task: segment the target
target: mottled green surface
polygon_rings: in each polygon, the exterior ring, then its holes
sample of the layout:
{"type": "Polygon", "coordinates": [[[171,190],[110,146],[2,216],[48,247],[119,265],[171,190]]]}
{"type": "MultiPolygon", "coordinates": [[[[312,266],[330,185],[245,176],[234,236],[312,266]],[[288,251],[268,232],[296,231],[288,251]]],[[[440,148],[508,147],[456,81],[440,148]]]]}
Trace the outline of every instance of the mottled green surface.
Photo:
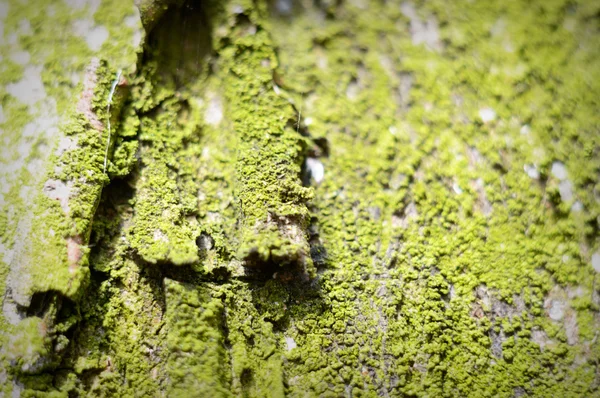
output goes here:
{"type": "Polygon", "coordinates": [[[0,261],[5,296],[0,377],[6,394],[20,391],[22,396],[215,396],[275,397],[337,396],[600,396],[600,290],[595,282],[600,268],[600,2],[486,2],[304,1],[215,1],[196,3],[143,2],[126,31],[120,29],[122,16],[132,14],[132,3],[104,1],[91,15],[108,33],[108,39],[96,50],[75,34],[52,35],[53,29],[89,14],[93,3],[79,10],[56,2],[54,14],[44,18],[44,8],[11,4],[0,9],[5,38],[18,31],[17,44],[0,44],[0,135],[6,144],[1,165],[0,261]],[[29,106],[16,99],[11,87],[31,65],[39,65],[46,95],[29,106]],[[103,173],[108,97],[117,69],[124,70],[113,105],[113,133],[107,172],[103,173]],[[64,71],[82,71],[97,54],[92,95],[85,97],[85,84],[76,85],[64,71]],[[56,116],[56,132],[25,127],[40,114],[56,116]],[[48,183],[70,187],[69,211],[49,193],[48,183]],[[100,124],[75,105],[87,97],[100,124]],[[137,31],[142,23],[152,31],[145,42],[137,31]],[[23,33],[22,18],[29,19],[33,32],[23,33]],[[56,68],[57,59],[70,60],[69,67],[56,68]],[[11,53],[27,48],[32,58],[11,53]]]}
{"type": "MultiPolygon", "coordinates": [[[[75,326],[81,318],[76,305],[89,282],[88,253],[87,244],[103,184],[109,181],[102,171],[107,139],[107,108],[110,87],[118,67],[134,72],[139,42],[143,34],[138,12],[131,1],[111,5],[98,2],[24,1],[2,1],[0,6],[0,135],[3,141],[0,171],[2,227],[0,267],[2,277],[3,309],[0,324],[2,346],[0,372],[4,393],[16,395],[26,386],[51,385],[52,377],[34,375],[59,367],[75,326]],[[24,373],[16,379],[16,373],[24,373]]],[[[121,89],[113,97],[113,124],[117,124],[119,105],[124,97],[121,89]]]]}
{"type": "Polygon", "coordinates": [[[275,92],[273,76],[278,65],[271,36],[260,16],[266,11],[258,9],[236,16],[235,26],[227,33],[231,43],[219,43],[219,59],[225,69],[230,71],[224,82],[226,86],[225,93],[228,100],[229,115],[239,139],[235,173],[236,187],[234,194],[239,204],[240,241],[239,257],[259,264],[271,262],[280,264],[297,262],[308,269],[309,273],[314,274],[310,257],[306,231],[308,214],[306,202],[312,198],[312,190],[301,186],[299,179],[302,149],[302,138],[292,125],[296,115],[288,100],[275,92]]]}

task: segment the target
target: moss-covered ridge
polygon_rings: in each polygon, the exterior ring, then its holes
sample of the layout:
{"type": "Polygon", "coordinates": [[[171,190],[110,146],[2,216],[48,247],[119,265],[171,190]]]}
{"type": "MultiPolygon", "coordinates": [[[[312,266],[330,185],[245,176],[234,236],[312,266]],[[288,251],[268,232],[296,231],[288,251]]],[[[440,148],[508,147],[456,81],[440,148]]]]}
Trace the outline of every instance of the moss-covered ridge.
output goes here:
{"type": "Polygon", "coordinates": [[[237,149],[235,194],[239,209],[240,246],[237,254],[249,265],[259,265],[267,262],[300,264],[309,274],[314,275],[307,234],[308,216],[306,202],[312,198],[312,189],[301,186],[300,171],[303,160],[303,140],[295,127],[298,116],[289,101],[282,95],[273,78],[278,63],[270,30],[265,20],[266,6],[247,3],[230,4],[231,13],[226,45],[218,43],[219,64],[229,72],[224,81],[229,115],[239,139],[239,145],[237,149]]]}
{"type": "MultiPolygon", "coordinates": [[[[35,215],[27,241],[18,242],[9,277],[10,295],[6,298],[25,308],[29,307],[34,294],[43,294],[50,292],[77,301],[88,280],[88,250],[86,246],[91,232],[92,221],[106,177],[103,167],[108,139],[108,130],[105,122],[108,97],[112,85],[111,74],[98,60],[94,60],[86,72],[81,95],[70,119],[63,127],[64,135],[50,161],[53,166],[44,183],[42,191],[35,200],[32,211],[35,215]]],[[[112,99],[112,108],[118,112],[123,99],[123,92],[119,89],[112,99]]],[[[53,318],[46,316],[46,324],[42,332],[42,336],[54,329],[53,318]]],[[[22,327],[17,326],[17,335],[22,327]]],[[[16,352],[10,355],[20,355],[16,352]]]]}
{"type": "MultiPolygon", "coordinates": [[[[8,257],[10,269],[4,282],[2,371],[33,373],[57,366],[69,342],[68,336],[79,319],[73,303],[78,301],[89,280],[88,257],[88,244],[94,216],[103,186],[107,181],[104,166],[112,145],[109,136],[118,126],[120,108],[126,94],[126,80],[117,77],[116,70],[110,70],[106,63],[93,56],[97,42],[87,38],[69,36],[69,32],[52,35],[49,21],[41,19],[40,10],[50,12],[58,26],[70,23],[69,15],[80,23],[72,29],[83,29],[93,15],[87,6],[71,11],[62,4],[50,4],[43,2],[33,9],[10,3],[2,3],[12,35],[2,54],[21,54],[18,63],[12,63],[14,73],[4,76],[2,87],[3,103],[7,104],[7,112],[2,121],[8,136],[23,137],[9,145],[30,154],[20,172],[22,180],[16,185],[24,194],[11,196],[11,202],[3,202],[3,210],[20,221],[10,230],[12,240],[2,247],[5,262],[8,257]],[[64,51],[82,59],[66,60],[64,51]],[[31,62],[21,69],[24,57],[31,57],[31,62]],[[13,29],[16,22],[23,28],[13,29]],[[72,81],[65,80],[70,72],[72,81]]],[[[97,30],[106,30],[105,24],[110,25],[110,17],[99,15],[97,30]]],[[[127,65],[127,55],[123,59],[110,55],[118,66],[127,65]]],[[[9,171],[22,160],[7,158],[9,171]]],[[[130,14],[127,3],[116,8],[124,15],[130,14]]],[[[133,48],[127,42],[120,50],[133,48]]],[[[121,34],[132,33],[129,26],[121,34]]],[[[12,387],[8,382],[5,392],[12,387]]]]}

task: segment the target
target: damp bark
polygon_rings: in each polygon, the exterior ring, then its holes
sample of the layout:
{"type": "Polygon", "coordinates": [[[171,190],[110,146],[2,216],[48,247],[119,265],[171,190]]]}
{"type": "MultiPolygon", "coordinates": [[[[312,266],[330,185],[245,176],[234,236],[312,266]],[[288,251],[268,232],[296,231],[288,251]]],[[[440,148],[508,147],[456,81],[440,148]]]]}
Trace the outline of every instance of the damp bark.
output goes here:
{"type": "Polygon", "coordinates": [[[596,396],[598,392],[600,273],[598,100],[599,88],[598,4],[576,3],[413,2],[406,1],[201,1],[91,2],[78,8],[42,2],[36,7],[0,2],[0,15],[8,45],[0,45],[0,135],[16,155],[33,146],[27,158],[3,161],[0,224],[3,303],[0,376],[4,393],[25,396],[523,396],[596,396]],[[72,27],[73,33],[51,43],[51,25],[72,27]],[[21,96],[14,87],[35,86],[41,69],[37,98],[21,96]],[[55,69],[58,60],[79,71],[68,79],[55,69]],[[35,140],[26,135],[51,125],[55,131],[35,140]],[[8,174],[21,169],[24,189],[8,174]],[[57,121],[39,116],[42,111],[56,116],[57,121]]]}

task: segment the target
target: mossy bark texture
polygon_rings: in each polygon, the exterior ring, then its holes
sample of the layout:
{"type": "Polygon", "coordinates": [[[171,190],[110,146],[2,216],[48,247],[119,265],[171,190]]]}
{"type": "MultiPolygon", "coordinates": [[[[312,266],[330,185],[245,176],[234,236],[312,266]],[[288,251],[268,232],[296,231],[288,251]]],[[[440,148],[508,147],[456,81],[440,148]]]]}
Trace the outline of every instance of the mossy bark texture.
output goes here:
{"type": "Polygon", "coordinates": [[[0,294],[0,396],[45,397],[522,397],[600,397],[600,1],[264,0],[0,0],[0,294]]]}

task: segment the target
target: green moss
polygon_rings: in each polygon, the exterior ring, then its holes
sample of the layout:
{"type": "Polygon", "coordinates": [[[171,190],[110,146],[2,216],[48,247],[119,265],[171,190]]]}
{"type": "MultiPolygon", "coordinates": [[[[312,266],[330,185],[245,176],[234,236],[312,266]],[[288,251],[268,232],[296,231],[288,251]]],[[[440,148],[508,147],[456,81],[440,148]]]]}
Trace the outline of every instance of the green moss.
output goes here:
{"type": "Polygon", "coordinates": [[[300,264],[310,274],[314,274],[307,238],[308,211],[305,203],[312,198],[312,190],[301,186],[299,177],[303,150],[301,137],[291,125],[297,116],[286,98],[277,94],[273,74],[278,65],[271,37],[264,24],[264,10],[247,7],[245,11],[247,15],[240,13],[231,17],[239,20],[228,34],[233,41],[225,47],[218,49],[221,64],[229,72],[225,80],[229,115],[238,138],[235,195],[239,209],[240,235],[239,257],[249,265],[259,265],[267,262],[300,264]]]}
{"type": "MultiPolygon", "coordinates": [[[[123,259],[123,248],[117,244],[122,239],[117,239],[110,244],[111,240],[98,242],[110,250],[117,249],[115,254],[109,261],[105,258],[97,258],[97,262],[107,261],[107,279],[102,282],[93,282],[90,291],[90,300],[85,301],[80,308],[84,316],[78,327],[78,333],[69,346],[69,350],[63,359],[62,366],[70,371],[76,379],[75,391],[80,395],[95,396],[151,396],[163,394],[166,388],[164,382],[166,374],[165,364],[168,356],[166,330],[163,319],[165,305],[161,282],[156,281],[154,275],[131,261],[123,259]]],[[[116,210],[109,207],[101,211],[100,218],[116,210]]],[[[121,206],[122,215],[127,214],[127,209],[121,206]]]]}
{"type": "Polygon", "coordinates": [[[130,237],[131,244],[146,261],[153,263],[166,261],[176,264],[188,264],[198,261],[198,250],[194,239],[199,235],[198,226],[193,216],[197,211],[197,201],[194,187],[188,183],[194,172],[194,164],[181,152],[188,143],[195,143],[198,139],[198,111],[186,105],[185,98],[180,98],[173,93],[168,94],[166,86],[159,90],[156,97],[143,97],[144,93],[153,91],[156,64],[149,64],[140,86],[134,89],[134,105],[139,110],[154,110],[152,116],[142,116],[139,121],[140,154],[142,159],[139,178],[136,183],[136,211],[130,237]],[[139,104],[135,103],[142,96],[139,104]]]}
{"type": "Polygon", "coordinates": [[[251,294],[252,285],[233,282],[223,290],[225,307],[227,312],[227,318],[228,340],[231,346],[231,369],[233,377],[231,390],[235,396],[262,397],[278,397],[284,395],[284,383],[282,357],[279,347],[279,342],[273,330],[273,324],[265,319],[264,315],[257,310],[251,294]]]}
{"type": "Polygon", "coordinates": [[[131,72],[135,71],[138,57],[141,52],[144,39],[143,19],[147,18],[148,11],[138,7],[134,2],[126,1],[120,2],[102,1],[94,15],[94,22],[99,26],[105,27],[108,32],[108,39],[104,42],[100,51],[105,59],[112,60],[112,65],[115,69],[120,68],[131,72]]]}
{"type": "Polygon", "coordinates": [[[167,347],[170,353],[167,366],[170,378],[169,396],[230,396],[230,373],[228,367],[228,353],[225,349],[224,316],[224,307],[222,301],[218,296],[218,290],[208,285],[199,287],[188,285],[184,285],[172,280],[165,280],[167,311],[167,317],[166,326],[169,330],[167,338],[167,347]]]}
{"type": "MultiPolygon", "coordinates": [[[[105,179],[101,170],[106,140],[105,132],[92,129],[88,120],[75,110],[82,88],[79,82],[94,53],[87,45],[85,37],[75,34],[75,25],[91,18],[89,6],[71,7],[65,2],[42,1],[28,6],[8,1],[8,13],[2,22],[4,39],[0,48],[0,68],[3,72],[0,81],[0,103],[2,107],[2,127],[0,131],[8,156],[3,156],[1,178],[7,194],[2,201],[2,214],[7,214],[9,223],[2,249],[3,258],[13,259],[9,264],[1,263],[2,291],[7,290],[4,280],[9,279],[11,293],[3,300],[27,307],[30,298],[36,294],[77,299],[88,279],[87,260],[87,239],[91,230],[91,223],[105,179]],[[54,196],[62,188],[68,188],[71,198],[68,215],[54,196]],[[80,146],[73,151],[71,146],[65,151],[65,136],[80,146]]],[[[60,300],[53,311],[42,307],[46,331],[37,336],[46,340],[44,351],[34,350],[40,357],[37,363],[50,368],[57,366],[57,356],[62,354],[68,341],[64,335],[74,322],[61,319],[60,300]]],[[[97,71],[98,85],[90,89],[95,91],[96,108],[104,107],[98,114],[103,119],[109,89],[115,74],[104,65],[97,71]]],[[[14,327],[1,319],[2,340],[25,334],[20,328],[34,318],[27,317],[14,327]]],[[[40,366],[31,364],[27,347],[19,346],[10,354],[16,363],[23,361],[40,371],[40,366]]],[[[114,99],[113,109],[118,113],[121,97],[119,91],[114,99]]],[[[108,58],[110,63],[123,65],[114,52],[108,58]]],[[[132,45],[128,45],[126,57],[124,63],[131,61],[132,45]]],[[[36,383],[23,380],[25,388],[36,387],[36,383]]],[[[0,366],[3,373],[9,370],[7,361],[0,366]]],[[[121,7],[132,7],[132,2],[120,2],[121,7]]],[[[12,383],[7,383],[6,394],[10,392],[12,383]]],[[[37,393],[23,391],[24,396],[37,393]]],[[[6,313],[14,318],[13,310],[6,313]]],[[[22,370],[16,365],[16,373],[22,370]]]]}
{"type": "MultiPolygon", "coordinates": [[[[209,37],[213,48],[197,63],[175,56],[187,43],[183,30],[147,52],[137,77],[130,77],[131,97],[116,128],[115,152],[108,175],[125,181],[112,181],[93,222],[91,297],[81,309],[83,318],[61,366],[71,376],[51,379],[57,389],[92,395],[184,395],[189,392],[241,396],[547,396],[597,396],[595,366],[600,352],[595,338],[597,302],[590,256],[598,250],[597,153],[599,52],[594,5],[561,2],[448,4],[436,1],[416,4],[414,14],[396,2],[327,2],[312,6],[296,4],[293,17],[277,16],[276,5],[239,1],[202,3],[211,33],[198,39],[202,52],[209,37]],[[310,189],[299,184],[302,163],[307,153],[323,162],[324,179],[310,189]],[[551,172],[554,161],[563,162],[572,185],[572,199],[565,198],[565,183],[551,172]],[[412,42],[415,29],[438,27],[429,46],[412,42]],[[316,278],[303,283],[292,265],[301,265],[316,278]],[[557,316],[550,297],[564,307],[564,316],[557,316]],[[206,117],[225,105],[224,118],[206,117]],[[540,178],[531,178],[524,166],[536,168],[540,178]],[[315,273],[310,251],[321,268],[315,273]],[[239,270],[240,261],[255,271],[239,270]],[[493,121],[481,116],[493,109],[493,121]]],[[[82,120],[74,118],[71,130],[87,148],[60,178],[79,176],[89,167],[96,181],[76,205],[76,218],[55,220],[61,206],[44,201],[41,223],[51,225],[58,237],[47,240],[48,256],[65,255],[64,237],[74,232],[88,233],[104,176],[99,176],[103,140],[88,136],[82,120]]],[[[128,10],[102,6],[95,19],[113,21],[128,10]]],[[[65,285],[65,274],[48,282],[72,297],[78,284],[65,285]]],[[[101,92],[113,80],[114,70],[101,74],[101,92]]],[[[38,376],[42,392],[52,391],[48,374],[38,376]]],[[[19,79],[22,70],[7,63],[10,79],[19,79]]],[[[97,93],[99,115],[104,119],[105,97],[97,93]]],[[[116,55],[118,47],[108,43],[105,50],[116,55]]],[[[10,123],[27,123],[24,114],[10,123]]],[[[10,214],[4,228],[13,232],[10,214]]],[[[3,110],[13,107],[2,97],[3,110]]],[[[56,328],[69,329],[67,320],[56,328]]]]}
{"type": "MultiPolygon", "coordinates": [[[[418,7],[420,18],[436,17],[445,48],[438,53],[410,43],[408,23],[396,23],[401,7],[392,3],[365,11],[348,4],[335,8],[333,20],[317,27],[319,9],[310,9],[290,22],[281,18],[274,23],[284,78],[292,88],[306,81],[315,82],[306,95],[304,115],[311,120],[310,135],[327,137],[332,154],[324,161],[325,177],[314,198],[320,233],[332,270],[322,275],[320,286],[332,302],[331,309],[317,314],[318,319],[333,319],[333,335],[323,326],[310,326],[308,310],[291,307],[299,345],[285,371],[294,382],[289,395],[321,394],[323,380],[328,380],[328,388],[341,394],[345,388],[329,377],[335,365],[315,365],[324,354],[316,346],[314,334],[332,339],[336,350],[327,350],[327,357],[337,356],[354,366],[344,371],[345,385],[372,386],[380,394],[487,395],[513,395],[515,387],[538,392],[549,385],[561,392],[574,380],[580,394],[585,392],[586,364],[558,379],[544,372],[543,366],[553,360],[564,370],[571,361],[562,354],[545,359],[536,344],[529,340],[531,324],[506,324],[504,333],[520,331],[516,346],[505,346],[502,359],[492,357],[489,327],[505,318],[494,303],[478,316],[474,308],[480,300],[471,294],[481,282],[495,290],[494,296],[509,303],[523,294],[527,319],[545,316],[542,300],[554,282],[586,285],[591,271],[573,240],[586,243],[585,228],[567,208],[558,214],[545,203],[545,194],[523,171],[523,163],[543,165],[536,147],[561,149],[560,159],[577,162],[562,149],[570,146],[573,155],[585,147],[566,143],[552,123],[541,129],[540,110],[560,100],[547,85],[569,85],[576,79],[567,71],[578,66],[561,64],[556,59],[572,57],[575,46],[565,43],[555,56],[556,37],[570,37],[563,30],[549,35],[549,26],[562,19],[562,7],[546,10],[547,25],[532,22],[535,11],[526,11],[517,4],[496,9],[491,3],[451,8],[433,3],[418,7]],[[393,102],[404,80],[414,82],[404,109],[393,102]],[[493,123],[478,122],[480,108],[492,107],[498,116],[493,123]],[[551,61],[538,50],[518,50],[526,40],[528,46],[543,44],[553,55],[551,61]],[[507,23],[504,31],[490,38],[489,31],[500,18],[507,23]],[[323,48],[319,60],[298,55],[323,48]],[[519,133],[526,122],[532,129],[528,136],[519,133]],[[549,77],[549,60],[560,77],[549,77]],[[509,41],[514,50],[497,49],[509,41]],[[511,32],[525,28],[517,40],[511,32]],[[563,254],[578,261],[562,262],[563,254]],[[530,63],[538,55],[546,61],[530,63]],[[536,373],[527,371],[541,364],[536,373]],[[534,115],[526,109],[539,109],[534,115]]],[[[583,175],[598,166],[580,163],[572,168],[583,175]]],[[[587,202],[584,213],[593,218],[597,215],[597,203],[587,202]]],[[[579,201],[591,191],[585,182],[576,192],[579,201]]],[[[563,122],[569,108],[555,108],[554,115],[563,122]]],[[[578,94],[579,110],[594,103],[578,94]]],[[[587,126],[591,112],[574,123],[587,126]]],[[[581,141],[593,138],[580,130],[581,141]]],[[[567,354],[577,349],[562,345],[567,354]]],[[[585,74],[593,73],[587,64],[585,74]]]]}
{"type": "MultiPolygon", "coordinates": [[[[91,232],[91,224],[106,177],[103,171],[106,137],[94,127],[89,119],[73,107],[71,117],[62,127],[67,140],[73,144],[68,150],[60,149],[49,157],[49,162],[54,165],[43,183],[43,189],[36,200],[33,211],[36,216],[32,223],[28,241],[21,244],[22,248],[17,254],[22,261],[30,262],[27,269],[28,279],[14,288],[20,295],[31,296],[34,292],[57,291],[72,299],[78,293],[87,276],[87,256],[89,252],[85,246],[91,232]]],[[[97,80],[95,86],[91,88],[96,93],[93,111],[101,118],[104,114],[112,75],[105,66],[100,66],[91,72],[97,80]]],[[[114,108],[119,109],[117,95],[114,108]]]]}
{"type": "Polygon", "coordinates": [[[38,367],[44,356],[48,354],[49,349],[47,335],[47,325],[43,319],[36,317],[29,317],[18,324],[12,339],[8,342],[6,355],[9,360],[16,362],[16,367],[28,372],[31,368],[38,367]]]}

